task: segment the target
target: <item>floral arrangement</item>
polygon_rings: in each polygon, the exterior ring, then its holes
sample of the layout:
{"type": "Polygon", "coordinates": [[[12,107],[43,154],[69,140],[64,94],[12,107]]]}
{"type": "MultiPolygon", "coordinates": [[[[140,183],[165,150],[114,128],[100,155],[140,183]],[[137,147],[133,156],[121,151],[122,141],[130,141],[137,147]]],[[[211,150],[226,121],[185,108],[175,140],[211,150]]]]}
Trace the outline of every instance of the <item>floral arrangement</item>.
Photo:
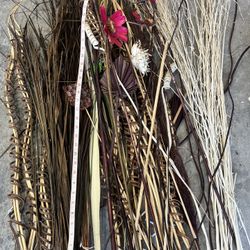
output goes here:
{"type": "Polygon", "coordinates": [[[6,99],[13,135],[12,191],[10,196],[12,201],[13,209],[10,214],[10,221],[20,249],[66,249],[70,238],[70,215],[77,219],[74,228],[73,249],[232,249],[241,247],[234,196],[232,173],[228,141],[223,83],[221,78],[224,35],[229,7],[229,0],[193,1],[189,4],[184,1],[147,0],[141,1],[89,1],[84,22],[80,21],[83,15],[82,0],[42,1],[30,12],[19,3],[12,11],[9,21],[9,34],[12,48],[6,78],[6,99]],[[73,215],[70,214],[72,187],[71,183],[74,141],[74,119],[76,110],[77,79],[81,45],[85,49],[85,58],[80,103],[78,161],[76,202],[73,215]],[[26,23],[22,28],[18,23],[16,13],[21,10],[25,11],[26,23]],[[186,158],[187,154],[192,156],[192,175],[186,158]],[[197,18],[192,18],[192,8],[197,10],[197,18]],[[183,139],[181,131],[184,125],[187,132],[183,139]],[[213,51],[210,46],[204,37],[213,42],[213,51]],[[86,40],[81,44],[80,37],[86,34],[86,40]],[[188,154],[181,152],[184,146],[188,154]],[[212,34],[208,27],[213,27],[212,34]]]}

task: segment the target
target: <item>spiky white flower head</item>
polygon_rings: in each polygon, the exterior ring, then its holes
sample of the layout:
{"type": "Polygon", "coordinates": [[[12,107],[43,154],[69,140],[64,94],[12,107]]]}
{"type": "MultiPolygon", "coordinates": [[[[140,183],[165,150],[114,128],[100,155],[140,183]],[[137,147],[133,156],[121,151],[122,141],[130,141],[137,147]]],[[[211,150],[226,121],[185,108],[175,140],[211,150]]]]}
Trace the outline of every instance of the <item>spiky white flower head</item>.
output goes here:
{"type": "Polygon", "coordinates": [[[141,46],[141,42],[140,41],[136,41],[138,42],[134,43],[131,49],[131,59],[133,66],[137,69],[144,75],[148,72],[149,72],[149,59],[150,53],[149,55],[148,50],[142,48],[141,46]]]}

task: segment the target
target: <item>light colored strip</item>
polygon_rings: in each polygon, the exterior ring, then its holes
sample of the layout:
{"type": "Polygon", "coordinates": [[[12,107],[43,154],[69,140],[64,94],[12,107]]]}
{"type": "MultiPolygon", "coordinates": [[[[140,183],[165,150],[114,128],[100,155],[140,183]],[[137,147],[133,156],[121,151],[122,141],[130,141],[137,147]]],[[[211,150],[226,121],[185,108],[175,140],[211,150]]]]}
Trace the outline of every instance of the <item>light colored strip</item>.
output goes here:
{"type": "Polygon", "coordinates": [[[88,0],[85,0],[83,4],[81,23],[81,27],[80,56],[78,73],[76,93],[75,102],[74,128],[73,158],[72,167],[71,193],[70,203],[69,226],[69,233],[68,250],[74,250],[75,228],[75,217],[76,201],[77,183],[78,161],[79,136],[80,114],[80,105],[81,93],[83,77],[84,64],[85,46],[85,34],[86,26],[85,28],[86,13],[88,4],[88,0]]]}

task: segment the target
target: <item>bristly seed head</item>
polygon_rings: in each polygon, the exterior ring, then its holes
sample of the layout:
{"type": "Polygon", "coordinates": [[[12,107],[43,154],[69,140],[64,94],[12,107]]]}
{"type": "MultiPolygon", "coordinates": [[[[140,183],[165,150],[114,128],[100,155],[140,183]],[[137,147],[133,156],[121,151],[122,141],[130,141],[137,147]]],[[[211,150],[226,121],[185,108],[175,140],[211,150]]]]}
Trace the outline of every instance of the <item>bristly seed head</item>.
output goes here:
{"type": "Polygon", "coordinates": [[[142,75],[145,75],[148,71],[149,73],[149,59],[150,53],[149,55],[148,50],[142,48],[141,46],[141,42],[139,41],[138,41],[132,46],[131,51],[131,60],[134,67],[140,71],[142,75]]]}

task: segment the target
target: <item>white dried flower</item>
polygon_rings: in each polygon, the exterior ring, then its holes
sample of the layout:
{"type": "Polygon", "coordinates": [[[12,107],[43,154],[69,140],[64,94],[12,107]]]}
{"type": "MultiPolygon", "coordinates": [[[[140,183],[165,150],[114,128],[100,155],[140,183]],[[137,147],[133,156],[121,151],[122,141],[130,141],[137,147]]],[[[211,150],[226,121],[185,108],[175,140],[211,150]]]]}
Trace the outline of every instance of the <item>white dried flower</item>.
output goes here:
{"type": "Polygon", "coordinates": [[[177,72],[177,67],[176,63],[172,62],[174,63],[171,63],[170,68],[171,68],[171,72],[174,73],[175,73],[176,70],[177,72]]]}
{"type": "MultiPolygon", "coordinates": [[[[166,89],[170,89],[172,87],[170,86],[171,80],[171,75],[169,71],[167,71],[163,80],[164,84],[164,86],[162,86],[166,89]]],[[[171,73],[173,74],[177,69],[177,67],[175,63],[173,63],[170,65],[171,73]]]]}
{"type": "Polygon", "coordinates": [[[149,71],[149,59],[150,53],[149,55],[148,50],[142,48],[141,46],[141,42],[139,41],[134,44],[133,45],[131,51],[131,59],[133,66],[137,69],[144,75],[149,71]]]}
{"type": "Polygon", "coordinates": [[[171,77],[171,76],[169,72],[168,71],[165,75],[164,80],[163,78],[164,85],[162,86],[166,89],[170,89],[171,77]]]}

